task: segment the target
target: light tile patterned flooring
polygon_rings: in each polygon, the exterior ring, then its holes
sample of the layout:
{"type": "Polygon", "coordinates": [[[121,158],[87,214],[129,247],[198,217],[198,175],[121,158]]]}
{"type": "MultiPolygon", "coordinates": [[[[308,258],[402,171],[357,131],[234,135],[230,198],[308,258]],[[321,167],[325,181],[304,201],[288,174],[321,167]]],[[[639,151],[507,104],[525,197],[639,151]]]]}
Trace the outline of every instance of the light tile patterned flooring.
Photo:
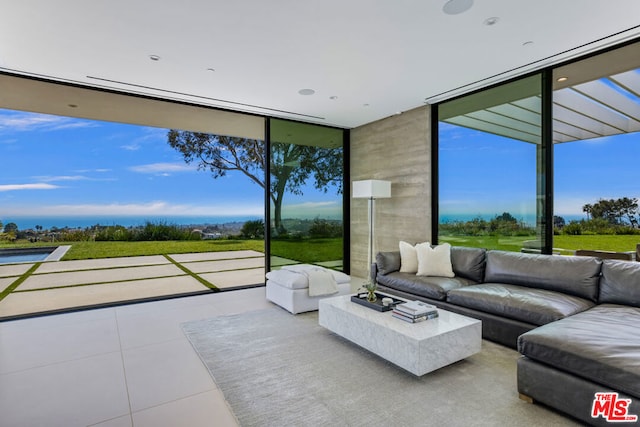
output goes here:
{"type": "MultiPolygon", "coordinates": [[[[0,318],[101,304],[171,295],[204,292],[209,291],[206,286],[183,270],[187,270],[220,289],[229,289],[264,284],[264,254],[256,251],[232,251],[169,255],[170,259],[164,256],[145,256],[76,261],[47,262],[40,264],[34,272],[15,288],[13,292],[0,301],[0,318]],[[173,265],[172,260],[181,266],[173,265]]],[[[0,265],[0,292],[15,282],[35,264],[0,265]]]]}
{"type": "Polygon", "coordinates": [[[0,425],[10,427],[28,427],[39,426],[56,427],[93,426],[110,427],[237,426],[236,420],[206,369],[182,332],[180,324],[187,321],[272,307],[265,297],[265,289],[261,287],[145,303],[4,322],[0,322],[0,425]]]}

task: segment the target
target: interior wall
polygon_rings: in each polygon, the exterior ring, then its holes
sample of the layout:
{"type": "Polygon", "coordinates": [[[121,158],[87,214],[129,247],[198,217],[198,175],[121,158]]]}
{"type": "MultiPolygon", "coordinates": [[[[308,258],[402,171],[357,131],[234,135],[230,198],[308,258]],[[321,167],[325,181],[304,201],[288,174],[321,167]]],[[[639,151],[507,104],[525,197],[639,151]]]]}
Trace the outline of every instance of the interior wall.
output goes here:
{"type": "MultiPolygon", "coordinates": [[[[374,252],[398,250],[398,244],[401,239],[413,243],[431,240],[431,165],[430,106],[425,106],[413,110],[356,128],[351,131],[350,143],[351,163],[350,168],[351,180],[377,179],[391,181],[391,198],[375,200],[375,229],[374,252]]],[[[368,201],[364,199],[351,199],[351,274],[357,277],[368,277],[367,259],[368,255],[368,201]]]]}

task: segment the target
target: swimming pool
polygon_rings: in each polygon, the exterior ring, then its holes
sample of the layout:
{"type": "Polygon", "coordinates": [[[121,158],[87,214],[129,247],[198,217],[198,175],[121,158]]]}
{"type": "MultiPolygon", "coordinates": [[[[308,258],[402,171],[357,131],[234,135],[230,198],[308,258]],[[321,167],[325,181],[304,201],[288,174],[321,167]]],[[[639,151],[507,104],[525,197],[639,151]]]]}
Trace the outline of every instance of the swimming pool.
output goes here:
{"type": "Polygon", "coordinates": [[[0,249],[0,264],[4,264],[28,262],[34,262],[47,260],[58,247],[39,247],[35,248],[27,248],[5,249],[0,249]]]}

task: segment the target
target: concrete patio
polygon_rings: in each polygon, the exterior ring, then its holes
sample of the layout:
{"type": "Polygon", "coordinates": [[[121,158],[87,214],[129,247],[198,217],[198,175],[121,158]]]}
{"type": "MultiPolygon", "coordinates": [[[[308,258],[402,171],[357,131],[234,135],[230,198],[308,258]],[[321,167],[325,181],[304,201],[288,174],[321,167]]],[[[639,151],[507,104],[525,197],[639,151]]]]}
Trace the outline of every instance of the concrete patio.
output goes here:
{"type": "Polygon", "coordinates": [[[167,296],[206,293],[216,289],[223,290],[247,288],[264,283],[264,254],[255,250],[178,254],[114,258],[90,260],[49,262],[40,264],[34,271],[30,271],[35,263],[0,265],[0,291],[15,286],[11,293],[0,301],[0,318],[12,318],[35,313],[54,312],[79,307],[88,307],[125,301],[135,301],[167,296]]]}

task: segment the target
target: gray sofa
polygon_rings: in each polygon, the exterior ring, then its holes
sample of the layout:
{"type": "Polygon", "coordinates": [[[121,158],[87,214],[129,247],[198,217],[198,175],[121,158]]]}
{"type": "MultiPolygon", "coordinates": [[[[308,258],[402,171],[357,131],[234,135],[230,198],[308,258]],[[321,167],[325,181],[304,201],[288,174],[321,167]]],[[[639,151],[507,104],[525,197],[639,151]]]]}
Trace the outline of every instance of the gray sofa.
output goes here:
{"type": "Polygon", "coordinates": [[[518,390],[522,396],[548,405],[592,425],[610,425],[604,417],[592,418],[591,410],[596,392],[619,392],[619,399],[632,399],[627,413],[640,415],[640,262],[604,260],[594,257],[572,257],[493,251],[475,248],[451,247],[451,259],[455,277],[451,278],[417,276],[409,273],[400,273],[400,252],[384,252],[377,255],[373,270],[380,289],[408,298],[426,301],[445,309],[483,320],[483,337],[517,349],[523,355],[518,361],[518,390]]]}

